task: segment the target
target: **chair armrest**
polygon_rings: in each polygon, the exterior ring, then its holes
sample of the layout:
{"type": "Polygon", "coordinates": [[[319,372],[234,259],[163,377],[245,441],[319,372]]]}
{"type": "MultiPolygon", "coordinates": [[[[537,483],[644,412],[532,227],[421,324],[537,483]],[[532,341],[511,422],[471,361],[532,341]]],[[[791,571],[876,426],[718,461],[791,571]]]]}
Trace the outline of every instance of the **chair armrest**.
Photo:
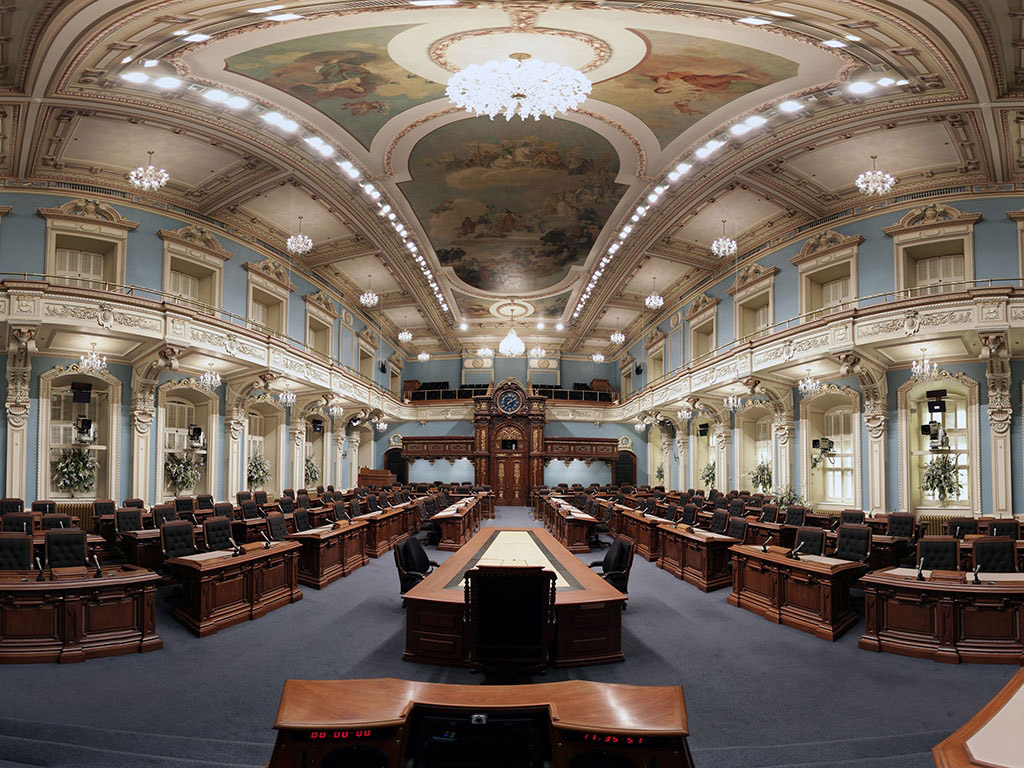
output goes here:
{"type": "Polygon", "coordinates": [[[425,578],[427,574],[425,572],[413,571],[406,571],[406,574],[412,576],[418,576],[422,578],[425,578]]]}
{"type": "Polygon", "coordinates": [[[440,567],[440,564],[434,561],[430,560],[431,561],[428,561],[431,566],[436,567],[440,567]]]}
{"type": "Polygon", "coordinates": [[[588,567],[592,568],[596,567],[601,566],[603,565],[603,561],[598,561],[591,563],[588,567]]]}

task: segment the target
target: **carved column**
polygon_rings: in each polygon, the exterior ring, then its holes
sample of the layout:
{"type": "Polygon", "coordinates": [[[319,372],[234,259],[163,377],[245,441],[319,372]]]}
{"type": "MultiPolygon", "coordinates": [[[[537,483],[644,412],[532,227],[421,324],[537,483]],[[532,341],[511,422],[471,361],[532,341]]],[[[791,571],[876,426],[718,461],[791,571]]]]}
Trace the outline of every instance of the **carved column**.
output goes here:
{"type": "Polygon", "coordinates": [[[888,414],[885,400],[871,399],[864,402],[864,419],[869,438],[868,453],[869,486],[867,495],[868,511],[873,514],[884,514],[887,510],[887,489],[886,485],[887,469],[887,430],[888,414]]]}
{"type": "Polygon", "coordinates": [[[348,436],[349,470],[349,487],[356,487],[358,484],[359,462],[359,448],[361,440],[358,432],[354,431],[348,436]]]}
{"type": "Polygon", "coordinates": [[[306,424],[305,419],[300,419],[289,426],[289,434],[291,450],[291,460],[292,478],[291,487],[297,489],[306,487],[305,480],[305,446],[306,424]]]}
{"type": "MultiPolygon", "coordinates": [[[[776,413],[773,418],[773,430],[777,447],[777,460],[772,479],[776,489],[783,491],[793,485],[793,446],[794,424],[792,418],[786,413],[776,413]]],[[[806,477],[803,481],[806,497],[806,477]]]]}
{"type": "Polygon", "coordinates": [[[244,402],[246,394],[250,387],[244,386],[238,388],[228,384],[226,395],[225,429],[226,433],[225,487],[225,497],[230,500],[235,498],[238,491],[247,487],[246,475],[247,471],[245,454],[244,437],[247,420],[246,410],[244,402]]]}
{"type": "Polygon", "coordinates": [[[345,420],[342,418],[336,418],[333,422],[333,438],[331,456],[329,462],[332,468],[332,482],[338,490],[342,490],[344,486],[344,473],[343,475],[345,452],[345,420]]]}
{"type": "MultiPolygon", "coordinates": [[[[30,410],[29,383],[31,368],[31,357],[28,344],[34,338],[36,329],[13,329],[19,345],[9,350],[7,364],[7,396],[5,405],[7,413],[6,476],[6,497],[25,498],[27,470],[26,451],[28,438],[27,431],[27,423],[30,410]]],[[[38,446],[39,451],[44,446],[38,446]]]]}
{"type": "Polygon", "coordinates": [[[1012,410],[1010,402],[1010,373],[1005,333],[982,334],[982,358],[987,359],[988,411],[991,444],[992,514],[997,517],[1013,517],[1010,433],[1012,410]]]}
{"type": "Polygon", "coordinates": [[[674,444],[674,439],[667,435],[663,427],[661,444],[662,453],[663,479],[659,482],[665,485],[667,489],[672,489],[672,480],[674,473],[674,463],[675,459],[674,444]]]}
{"type": "Polygon", "coordinates": [[[693,486],[689,479],[689,434],[681,429],[677,431],[675,439],[678,459],[677,464],[677,475],[675,484],[675,488],[681,490],[685,490],[693,486]]]}
{"type": "Polygon", "coordinates": [[[715,487],[721,490],[729,491],[730,483],[729,471],[730,467],[729,457],[731,448],[731,431],[728,424],[717,421],[714,428],[716,440],[715,467],[715,487]]]}
{"type": "Polygon", "coordinates": [[[143,499],[147,507],[154,501],[149,496],[153,458],[153,443],[152,428],[155,412],[155,391],[158,378],[147,376],[147,371],[134,369],[132,377],[132,399],[129,413],[132,428],[131,485],[131,493],[133,497],[143,499]]]}

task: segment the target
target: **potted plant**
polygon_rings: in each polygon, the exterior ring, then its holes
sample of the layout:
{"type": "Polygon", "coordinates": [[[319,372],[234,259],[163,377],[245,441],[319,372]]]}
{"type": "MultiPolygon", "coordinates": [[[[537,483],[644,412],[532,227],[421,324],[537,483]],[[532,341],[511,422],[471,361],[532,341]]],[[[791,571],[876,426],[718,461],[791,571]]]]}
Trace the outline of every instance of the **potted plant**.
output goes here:
{"type": "Polygon", "coordinates": [[[700,477],[701,482],[709,489],[713,487],[715,483],[715,467],[714,463],[709,461],[701,470],[700,477]]]}
{"type": "Polygon", "coordinates": [[[942,506],[947,506],[949,497],[958,496],[962,488],[956,463],[949,454],[940,454],[926,463],[922,478],[921,486],[922,490],[936,492],[942,506]]]}
{"type": "Polygon", "coordinates": [[[271,469],[269,461],[261,455],[254,455],[249,460],[247,464],[247,485],[250,491],[254,490],[267,484],[271,478],[271,469]]]}
{"type": "Polygon", "coordinates": [[[175,497],[184,489],[194,488],[201,478],[202,462],[201,458],[191,453],[171,453],[165,461],[165,471],[167,479],[173,490],[175,497]]]}
{"type": "Polygon", "coordinates": [[[76,491],[87,491],[93,489],[99,464],[98,460],[92,456],[90,452],[83,448],[70,448],[62,452],[55,469],[55,477],[57,490],[68,491],[73,499],[76,491]]]}
{"type": "Polygon", "coordinates": [[[655,477],[659,485],[663,482],[665,474],[663,464],[658,464],[655,470],[655,477]]]}
{"type": "Polygon", "coordinates": [[[811,507],[811,504],[805,501],[801,495],[791,485],[784,490],[778,493],[776,503],[780,510],[783,511],[789,506],[795,505],[811,507]]]}
{"type": "Polygon", "coordinates": [[[319,469],[310,456],[305,459],[305,485],[308,487],[316,484],[320,480],[321,474],[319,469]]]}
{"type": "Polygon", "coordinates": [[[770,462],[762,460],[758,462],[754,469],[748,473],[748,475],[754,488],[762,492],[766,492],[772,487],[772,474],[770,462]]]}

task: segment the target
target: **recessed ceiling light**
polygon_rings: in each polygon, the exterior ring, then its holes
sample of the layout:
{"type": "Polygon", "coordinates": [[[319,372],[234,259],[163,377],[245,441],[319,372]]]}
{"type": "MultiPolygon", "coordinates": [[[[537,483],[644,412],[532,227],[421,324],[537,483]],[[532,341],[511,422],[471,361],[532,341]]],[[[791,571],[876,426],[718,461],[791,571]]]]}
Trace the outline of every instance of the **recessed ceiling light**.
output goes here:
{"type": "Polygon", "coordinates": [[[902,86],[908,85],[909,84],[909,80],[905,79],[901,79],[901,80],[896,81],[895,85],[902,86]]]}
{"type": "Polygon", "coordinates": [[[285,7],[284,5],[273,5],[251,9],[247,12],[255,14],[270,13],[281,9],[285,7]]]}
{"type": "Polygon", "coordinates": [[[763,25],[767,25],[773,23],[769,20],[762,19],[755,17],[744,17],[737,20],[741,23],[758,26],[763,25]]]}
{"type": "Polygon", "coordinates": [[[147,68],[151,68],[156,66],[160,63],[158,59],[150,59],[143,62],[143,67],[147,68]]]}
{"type": "Polygon", "coordinates": [[[872,83],[862,81],[858,81],[850,84],[847,88],[848,91],[855,94],[865,94],[873,91],[875,87],[872,83]]]}
{"type": "Polygon", "coordinates": [[[896,82],[893,78],[883,77],[876,82],[877,85],[883,87],[887,87],[895,84],[896,82]]]}
{"type": "Polygon", "coordinates": [[[189,30],[178,30],[172,33],[175,36],[183,37],[183,36],[191,34],[189,30]]]}
{"type": "Polygon", "coordinates": [[[202,96],[203,98],[212,102],[218,103],[226,101],[229,97],[229,95],[223,91],[216,89],[210,89],[203,92],[202,96]]]}
{"type": "Polygon", "coordinates": [[[782,112],[790,113],[798,111],[804,106],[801,103],[794,100],[788,100],[779,104],[778,107],[782,112]]]}
{"type": "Polygon", "coordinates": [[[125,56],[121,61],[122,65],[123,64],[131,63],[133,59],[129,56],[125,56]]]}
{"type": "Polygon", "coordinates": [[[849,34],[845,36],[846,41],[847,40],[856,42],[861,40],[862,39],[858,36],[850,34],[849,34]]]}
{"type": "Polygon", "coordinates": [[[464,322],[459,323],[459,329],[463,331],[468,330],[468,324],[464,322]]]}
{"type": "Polygon", "coordinates": [[[767,12],[770,14],[778,17],[789,18],[793,18],[794,14],[782,11],[772,10],[767,12]]]}
{"type": "Polygon", "coordinates": [[[227,107],[234,109],[239,109],[249,106],[249,101],[244,98],[237,96],[232,96],[224,102],[227,107]]]}
{"type": "Polygon", "coordinates": [[[154,81],[155,86],[163,90],[172,90],[177,88],[181,85],[181,81],[176,78],[167,76],[168,77],[162,77],[154,81]]]}
{"type": "Polygon", "coordinates": [[[715,139],[709,141],[706,145],[698,149],[695,153],[697,157],[703,159],[709,156],[720,147],[724,145],[723,141],[715,139]]]}
{"type": "Polygon", "coordinates": [[[765,118],[759,115],[754,115],[749,117],[744,121],[747,126],[751,128],[755,128],[763,126],[767,121],[765,118]]]}
{"type": "Polygon", "coordinates": [[[200,33],[194,33],[184,37],[183,39],[188,42],[204,42],[213,38],[211,35],[200,33]]]}
{"type": "Polygon", "coordinates": [[[739,123],[731,126],[730,130],[733,135],[739,136],[743,135],[751,130],[750,127],[742,123],[739,123]]]}
{"type": "Polygon", "coordinates": [[[561,331],[564,330],[564,324],[560,322],[558,323],[557,323],[555,327],[557,331],[561,331]]]}
{"type": "Polygon", "coordinates": [[[822,41],[822,45],[832,48],[842,48],[847,47],[846,43],[839,40],[833,40],[828,40],[822,41]]]}
{"type": "Polygon", "coordinates": [[[544,330],[545,328],[545,323],[542,321],[538,321],[536,325],[537,329],[540,330],[544,330]]]}
{"type": "Polygon", "coordinates": [[[301,15],[292,13],[285,13],[268,16],[267,15],[266,20],[280,22],[295,20],[303,18],[301,15]]]}
{"type": "Polygon", "coordinates": [[[135,72],[128,72],[121,74],[121,78],[132,83],[143,83],[149,81],[149,76],[141,72],[133,71],[135,72]]]}
{"type": "Polygon", "coordinates": [[[421,7],[438,6],[450,6],[458,4],[459,0],[409,0],[409,5],[421,7]]]}

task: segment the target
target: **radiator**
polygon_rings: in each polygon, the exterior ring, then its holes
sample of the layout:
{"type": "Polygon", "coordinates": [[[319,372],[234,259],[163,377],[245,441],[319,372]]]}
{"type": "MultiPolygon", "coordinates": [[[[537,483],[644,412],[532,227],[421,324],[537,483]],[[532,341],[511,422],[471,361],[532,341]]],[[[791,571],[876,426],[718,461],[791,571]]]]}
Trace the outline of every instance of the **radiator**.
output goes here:
{"type": "Polygon", "coordinates": [[[918,521],[927,524],[926,535],[943,535],[943,527],[946,522],[954,516],[952,515],[919,515],[918,521]]]}
{"type": "Polygon", "coordinates": [[[88,532],[93,532],[92,515],[93,506],[91,501],[56,501],[56,512],[79,517],[81,529],[88,532]]]}

